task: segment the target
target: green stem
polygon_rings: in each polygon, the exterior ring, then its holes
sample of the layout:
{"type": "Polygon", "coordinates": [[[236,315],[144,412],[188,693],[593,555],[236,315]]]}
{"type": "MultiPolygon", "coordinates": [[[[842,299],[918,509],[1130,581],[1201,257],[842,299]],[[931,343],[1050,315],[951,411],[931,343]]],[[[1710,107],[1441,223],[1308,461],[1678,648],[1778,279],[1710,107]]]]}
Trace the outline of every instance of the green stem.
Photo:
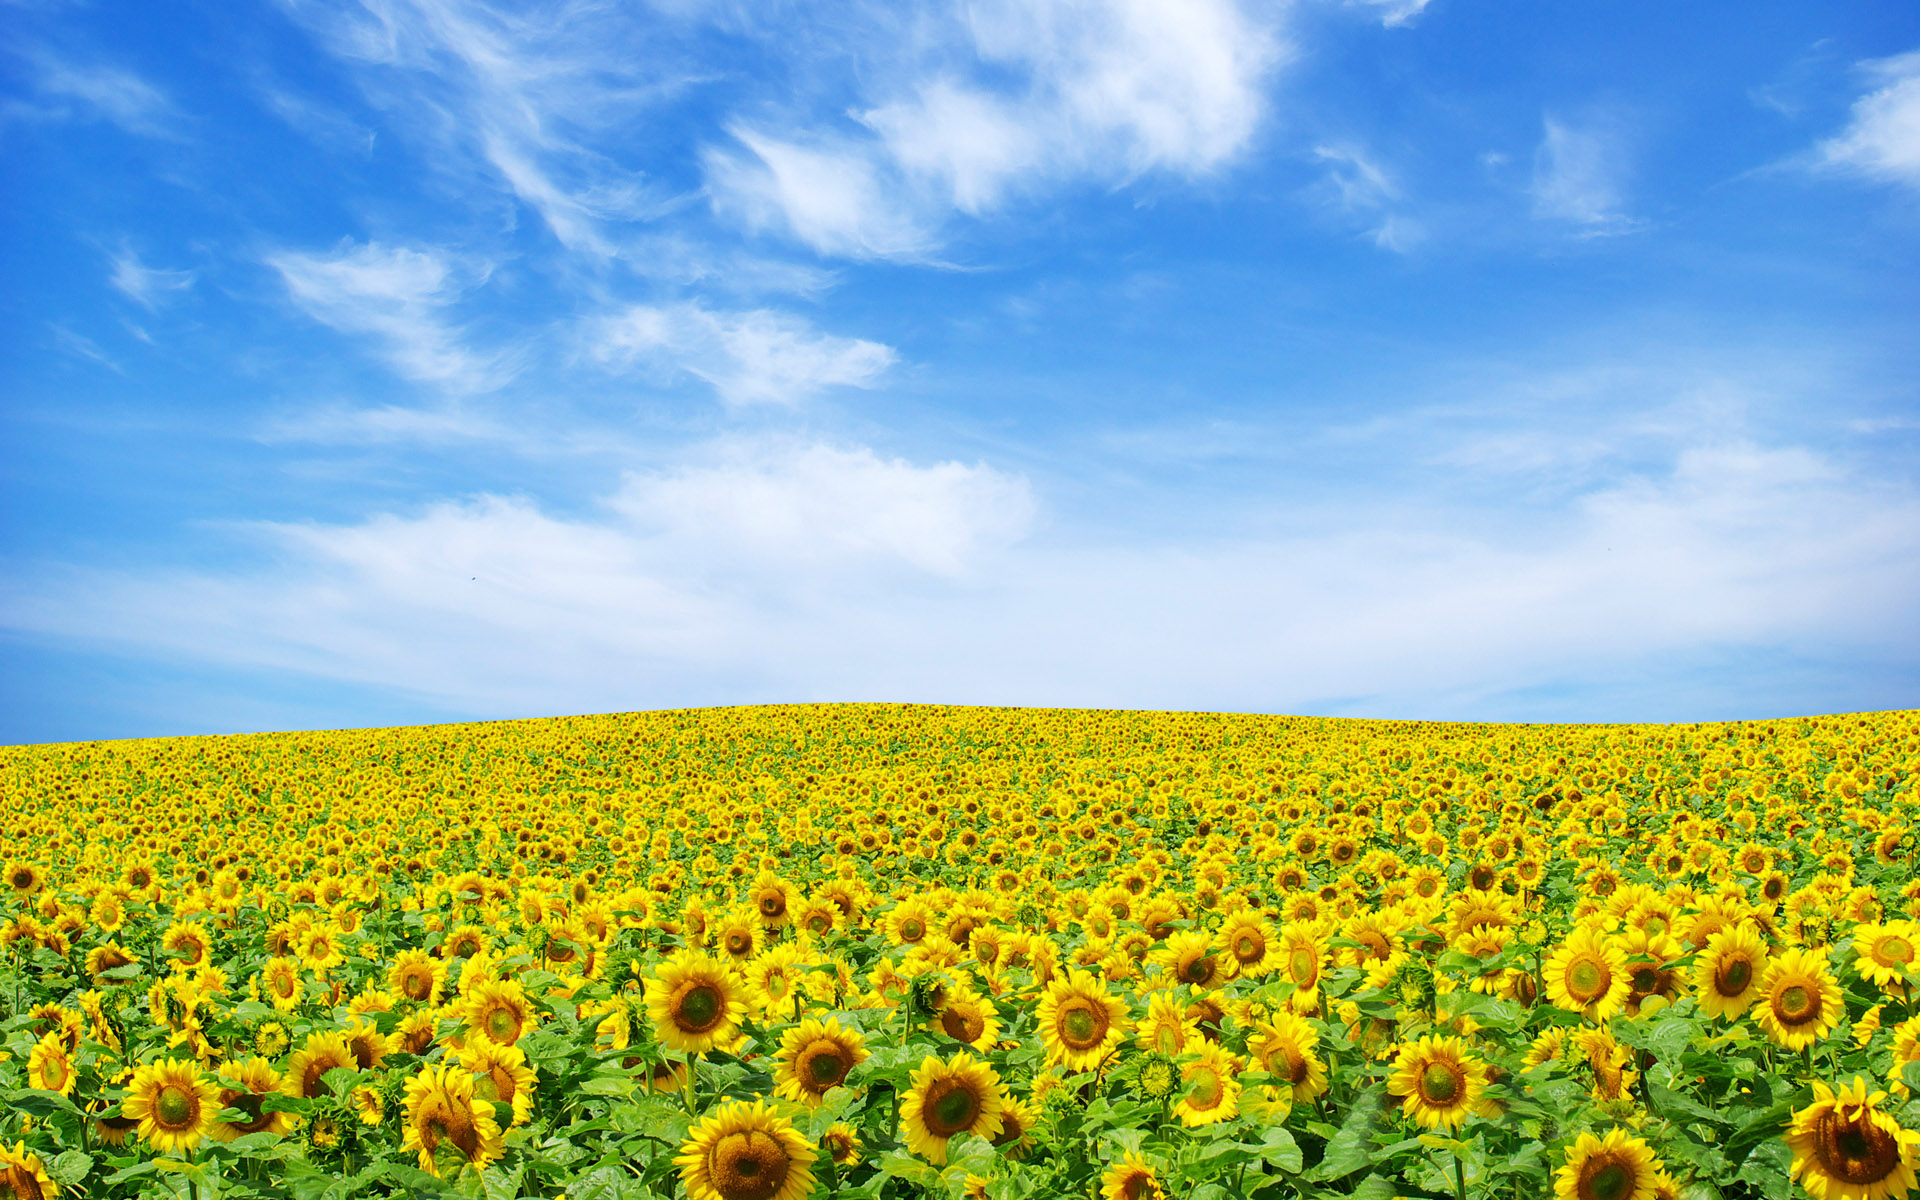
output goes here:
{"type": "Polygon", "coordinates": [[[1467,1194],[1464,1167],[1464,1160],[1460,1152],[1456,1150],[1453,1155],[1457,1200],[1467,1200],[1467,1194]]]}

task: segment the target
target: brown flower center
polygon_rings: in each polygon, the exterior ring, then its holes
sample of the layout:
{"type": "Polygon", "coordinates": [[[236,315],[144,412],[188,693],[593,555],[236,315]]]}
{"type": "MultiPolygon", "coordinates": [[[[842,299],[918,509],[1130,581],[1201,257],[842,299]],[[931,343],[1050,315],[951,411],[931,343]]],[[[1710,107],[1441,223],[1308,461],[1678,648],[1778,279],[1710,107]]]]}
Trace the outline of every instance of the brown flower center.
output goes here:
{"type": "Polygon", "coordinates": [[[1818,1153],[1822,1169],[1829,1175],[1849,1184],[1868,1185],[1879,1182],[1894,1174],[1900,1164],[1899,1147],[1896,1140],[1874,1120],[1870,1112],[1855,1108],[1851,1117],[1842,1109],[1823,1114],[1819,1124],[1818,1153]]]}
{"type": "Polygon", "coordinates": [[[719,1024],[724,1010],[723,1000],[717,988],[707,983],[696,983],[683,993],[673,1014],[675,1024],[685,1033],[700,1034],[708,1032],[719,1024]]]}
{"type": "Polygon", "coordinates": [[[160,1089],[154,1101],[153,1111],[163,1129],[172,1130],[184,1128],[192,1124],[197,1112],[196,1097],[186,1088],[176,1084],[169,1084],[160,1089]]]}
{"type": "Polygon", "coordinates": [[[766,1200],[781,1191],[791,1167],[785,1149],[777,1139],[763,1130],[752,1129],[731,1133],[719,1139],[709,1151],[707,1163],[708,1173],[713,1189],[725,1200],[766,1200]]]}
{"type": "Polygon", "coordinates": [[[978,1117],[982,1107],[982,1100],[965,1081],[945,1079],[931,1085],[923,1105],[923,1119],[930,1134],[936,1137],[949,1138],[972,1127],[978,1117]]]}

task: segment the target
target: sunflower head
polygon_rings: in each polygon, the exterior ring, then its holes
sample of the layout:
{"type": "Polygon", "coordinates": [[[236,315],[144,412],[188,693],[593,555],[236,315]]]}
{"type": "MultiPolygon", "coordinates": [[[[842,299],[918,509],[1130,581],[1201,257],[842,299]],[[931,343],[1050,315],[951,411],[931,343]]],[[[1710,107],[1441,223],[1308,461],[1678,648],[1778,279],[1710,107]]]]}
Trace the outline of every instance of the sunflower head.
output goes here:
{"type": "Polygon", "coordinates": [[[790,1124],[757,1099],[751,1104],[735,1100],[718,1108],[693,1128],[674,1161],[691,1200],[798,1200],[812,1190],[812,1165],[818,1154],[790,1124]]]}
{"type": "Polygon", "coordinates": [[[988,1139],[1002,1132],[1005,1102],[996,1072],[988,1065],[963,1052],[948,1062],[928,1056],[913,1074],[911,1088],[901,1101],[901,1118],[909,1149],[938,1165],[946,1164],[948,1140],[967,1132],[988,1139]]]}
{"type": "Polygon", "coordinates": [[[784,1035],[776,1057],[775,1082],[777,1094],[810,1106],[818,1106],[831,1089],[842,1085],[850,1071],[869,1056],[862,1036],[857,1030],[843,1027],[837,1019],[821,1020],[809,1018],[784,1035]]]}
{"type": "Polygon", "coordinates": [[[167,1059],[140,1067],[131,1080],[121,1106],[123,1115],[138,1121],[138,1133],[162,1154],[175,1148],[190,1150],[209,1134],[219,1110],[219,1089],[202,1075],[197,1062],[167,1059]]]}
{"type": "Polygon", "coordinates": [[[1403,1099],[1403,1113],[1425,1128],[1458,1128],[1473,1112],[1487,1081],[1486,1067],[1459,1038],[1432,1035],[1401,1047],[1387,1089],[1403,1099]]]}
{"type": "Polygon", "coordinates": [[[1602,1138],[1583,1132],[1569,1150],[1566,1162],[1556,1178],[1556,1200],[1654,1200],[1656,1183],[1664,1175],[1648,1144],[1615,1128],[1602,1138]]]}
{"type": "Polygon", "coordinates": [[[730,967],[707,955],[695,952],[682,952],[662,962],[645,986],[649,1013],[662,1043],[671,1049],[697,1053],[731,1043],[746,1008],[741,982],[730,967]]]}
{"type": "Polygon", "coordinates": [[[1871,1200],[1903,1196],[1916,1187],[1915,1167],[1920,1135],[1905,1129],[1879,1106],[1886,1098],[1885,1092],[1869,1091],[1865,1080],[1858,1076],[1837,1091],[1822,1083],[1814,1083],[1815,1101],[1795,1114],[1786,1139],[1793,1154],[1791,1172],[1813,1196],[1862,1197],[1871,1200]]]}

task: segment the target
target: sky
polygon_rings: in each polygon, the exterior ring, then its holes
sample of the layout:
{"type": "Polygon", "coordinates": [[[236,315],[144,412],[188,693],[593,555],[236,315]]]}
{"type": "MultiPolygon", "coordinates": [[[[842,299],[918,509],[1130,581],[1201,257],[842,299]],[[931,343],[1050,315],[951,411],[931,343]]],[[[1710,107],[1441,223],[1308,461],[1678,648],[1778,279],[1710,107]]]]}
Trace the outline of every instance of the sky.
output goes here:
{"type": "Polygon", "coordinates": [[[1920,706],[1920,8],[1908,3],[1476,4],[1461,0],[652,0],[160,0],[0,0],[0,742],[420,723],[727,704],[872,700],[1520,721],[1717,721],[1920,706]]]}

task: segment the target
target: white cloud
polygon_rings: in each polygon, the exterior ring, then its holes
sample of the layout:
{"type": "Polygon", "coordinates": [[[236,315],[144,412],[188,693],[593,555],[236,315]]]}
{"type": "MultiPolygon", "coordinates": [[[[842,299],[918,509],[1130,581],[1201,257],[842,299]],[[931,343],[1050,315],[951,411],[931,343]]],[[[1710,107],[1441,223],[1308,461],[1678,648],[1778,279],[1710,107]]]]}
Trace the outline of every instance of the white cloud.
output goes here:
{"type": "Polygon", "coordinates": [[[131,70],[100,63],[78,64],[42,49],[29,53],[37,96],[46,106],[37,115],[60,117],[80,117],[105,120],[138,135],[173,138],[179,114],[166,95],[131,70]]]}
{"type": "Polygon", "coordinates": [[[504,385],[515,372],[507,355],[480,353],[466,346],[443,312],[469,288],[470,280],[484,278],[485,270],[464,270],[440,251],[344,242],[332,254],[318,255],[286,250],[267,256],[266,263],[280,273],[292,299],[313,318],[341,332],[373,337],[381,346],[383,357],[403,377],[434,384],[455,392],[484,392],[504,385]]]}
{"type": "Polygon", "coordinates": [[[1366,226],[1368,239],[1384,249],[1405,254],[1425,236],[1421,223],[1395,210],[1402,194],[1395,180],[1370,155],[1356,147],[1343,145],[1322,145],[1314,148],[1314,157],[1328,167],[1321,193],[1330,207],[1366,226]]]}
{"type": "Polygon", "coordinates": [[[1349,5],[1375,10],[1384,25],[1391,27],[1407,24],[1420,14],[1431,0],[1347,0],[1349,5]]]}
{"type": "Polygon", "coordinates": [[[1827,166],[1852,170],[1880,180],[1920,187],[1920,50],[1863,64],[1866,73],[1879,86],[1853,104],[1850,123],[1843,132],[1819,145],[1820,160],[1827,166]]]}
{"type": "MultiPolygon", "coordinates": [[[[1664,456],[1543,511],[1506,505],[1470,510],[1424,497],[1392,509],[1328,506],[1268,533],[1154,539],[1032,535],[1038,513],[1026,481],[982,465],[893,461],[861,448],[753,443],[711,447],[694,462],[629,476],[600,515],[558,516],[523,498],[487,497],[347,525],[259,526],[274,566],[242,575],[91,572],[14,578],[5,588],[0,620],[10,627],[249,667],[276,667],[428,695],[466,712],[563,711],[822,698],[1301,711],[1364,697],[1375,714],[1416,715],[1439,698],[1497,694],[1558,681],[1653,673],[1721,651],[1842,654],[1920,664],[1908,614],[1920,606],[1920,497],[1908,482],[1883,480],[1805,447],[1726,437],[1675,443],[1664,456]]],[[[1748,700],[1727,690],[1714,703],[1737,709],[1748,700]]]]}
{"type": "Polygon", "coordinates": [[[1602,118],[1575,123],[1548,115],[1544,120],[1543,138],[1535,152],[1531,192],[1537,217],[1572,223],[1589,235],[1629,232],[1638,224],[1623,212],[1629,164],[1623,139],[1614,123],[1602,118]]]}
{"type": "Polygon", "coordinates": [[[640,362],[687,372],[709,383],[727,404],[792,403],[831,386],[871,387],[896,358],[891,348],[875,342],[818,333],[801,317],[773,311],[715,312],[693,302],[666,306],[635,305],[589,325],[589,352],[602,363],[621,369],[640,362]]]}
{"type": "Polygon", "coordinates": [[[109,280],[112,286],[147,309],[155,309],[170,293],[187,290],[195,283],[196,273],[190,270],[153,268],[144,265],[133,251],[123,246],[120,251],[110,256],[113,267],[109,280]]]}
{"type": "Polygon", "coordinates": [[[760,123],[737,122],[731,129],[740,147],[709,150],[706,178],[717,208],[754,228],[779,228],[825,255],[924,258],[941,242],[943,225],[956,213],[981,216],[1022,195],[1083,180],[1112,186],[1153,170],[1198,177],[1225,165],[1248,147],[1265,109],[1262,84],[1282,53],[1274,30],[1232,0],[1101,0],[1092,4],[997,0],[950,9],[936,6],[922,13],[921,36],[902,44],[899,31],[877,23],[869,35],[885,44],[855,48],[877,61],[862,87],[866,103],[852,112],[864,133],[803,113],[786,133],[760,123]]]}

